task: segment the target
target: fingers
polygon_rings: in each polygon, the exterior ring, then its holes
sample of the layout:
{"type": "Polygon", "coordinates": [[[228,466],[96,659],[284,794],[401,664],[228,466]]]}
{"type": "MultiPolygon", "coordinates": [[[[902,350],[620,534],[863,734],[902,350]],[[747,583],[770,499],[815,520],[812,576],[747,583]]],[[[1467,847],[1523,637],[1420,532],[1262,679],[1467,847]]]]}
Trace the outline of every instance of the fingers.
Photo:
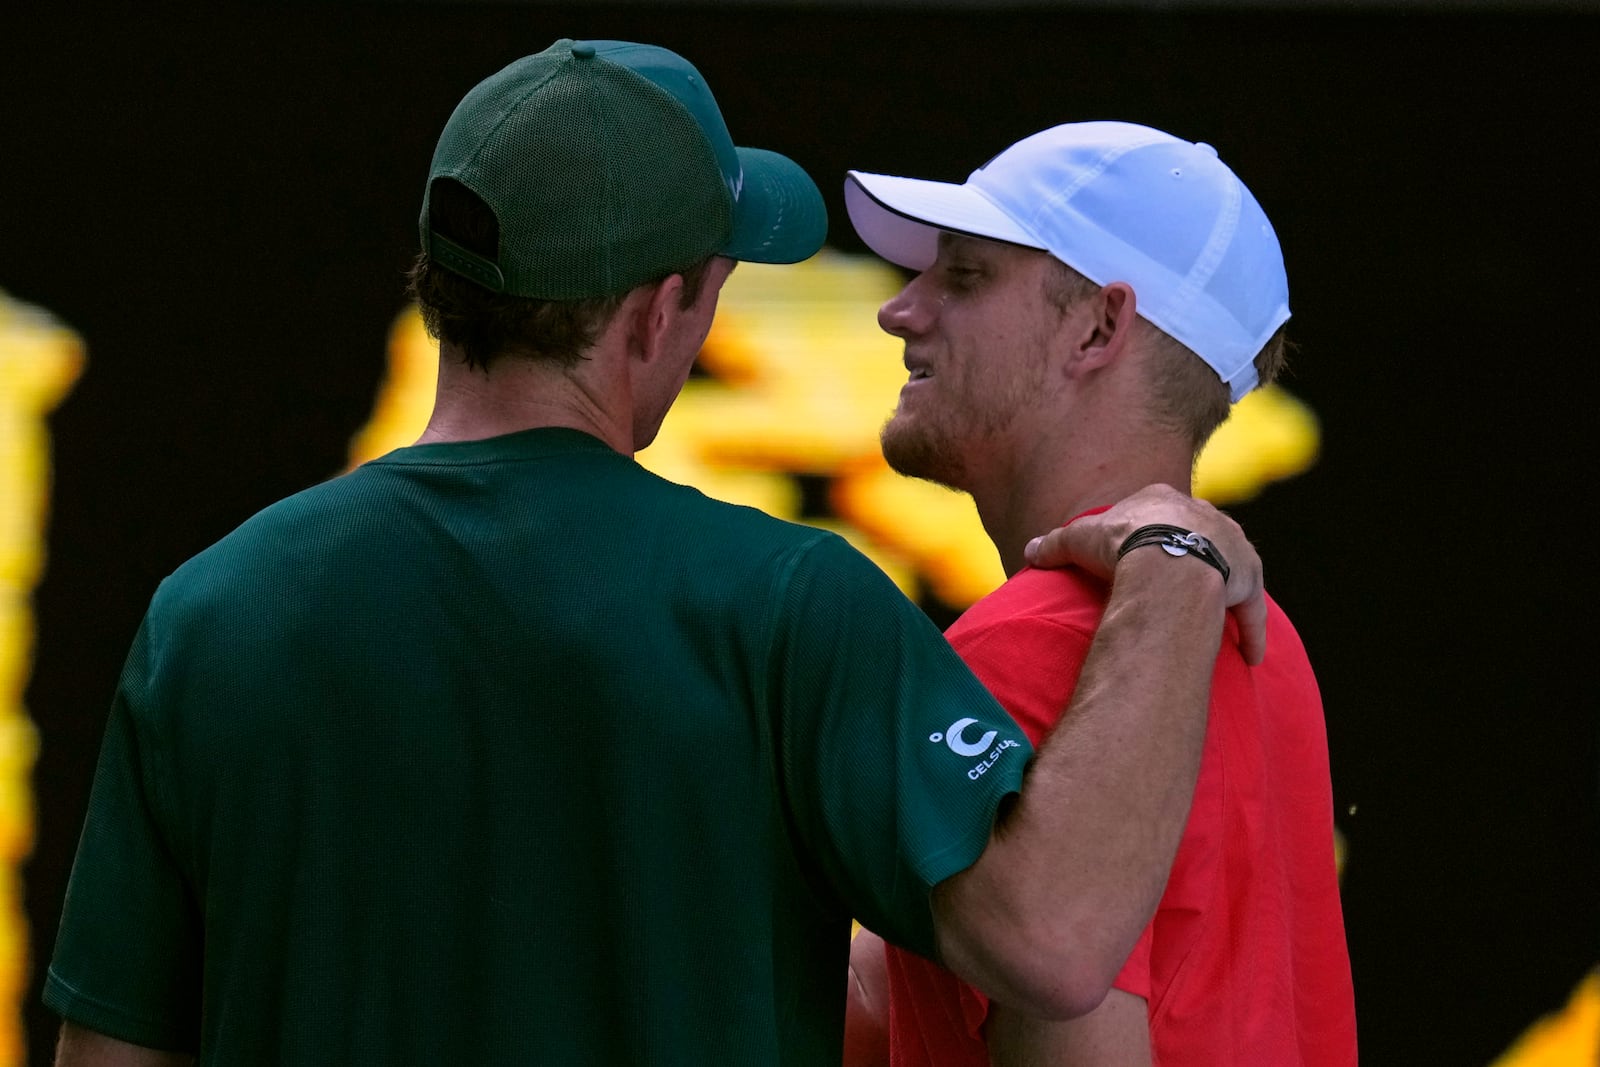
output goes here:
{"type": "Polygon", "coordinates": [[[1117,551],[1129,535],[1140,526],[1156,522],[1169,522],[1175,525],[1191,498],[1165,485],[1151,485],[1120,501],[1106,511],[1080,517],[1037,538],[1026,547],[1024,556],[1033,566],[1053,568],[1077,566],[1106,579],[1112,578],[1117,560],[1117,551]]]}
{"type": "Polygon", "coordinates": [[[1025,550],[1025,559],[1035,567],[1054,568],[1078,566],[1107,580],[1113,575],[1116,561],[1116,550],[1122,542],[1106,530],[1107,523],[1094,521],[1104,516],[1091,516],[1065,526],[1056,528],[1029,543],[1025,550]]]}
{"type": "Polygon", "coordinates": [[[1108,580],[1114,578],[1118,549],[1134,530],[1150,524],[1174,525],[1204,535],[1227,562],[1231,572],[1226,584],[1225,599],[1239,626],[1241,651],[1248,663],[1260,663],[1265,653],[1267,612],[1261,559],[1238,524],[1208,502],[1194,498],[1165,485],[1149,485],[1103,512],[1082,517],[1037,538],[1024,550],[1027,561],[1037,567],[1077,566],[1108,580]]]}
{"type": "Polygon", "coordinates": [[[1246,664],[1255,665],[1262,663],[1266,652],[1267,642],[1266,638],[1267,608],[1264,594],[1259,591],[1256,595],[1240,602],[1231,608],[1239,629],[1239,647],[1246,664]]]}
{"type": "Polygon", "coordinates": [[[1234,561],[1225,594],[1226,602],[1238,626],[1240,651],[1246,662],[1252,665],[1261,663],[1265,655],[1267,642],[1266,633],[1268,614],[1261,559],[1230,518],[1229,523],[1238,534],[1238,545],[1223,550],[1232,553],[1225,558],[1234,561]]]}

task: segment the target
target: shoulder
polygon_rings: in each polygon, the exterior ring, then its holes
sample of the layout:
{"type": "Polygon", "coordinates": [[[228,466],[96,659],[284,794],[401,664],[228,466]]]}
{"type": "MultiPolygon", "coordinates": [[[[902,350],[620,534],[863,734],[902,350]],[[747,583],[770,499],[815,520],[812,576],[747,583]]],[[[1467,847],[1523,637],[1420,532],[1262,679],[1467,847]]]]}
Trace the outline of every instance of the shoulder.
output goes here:
{"type": "Polygon", "coordinates": [[[775,549],[780,551],[803,550],[821,545],[848,546],[843,537],[817,527],[776,517],[755,507],[729,502],[709,496],[698,488],[674,482],[640,468],[641,486],[648,484],[652,507],[664,509],[662,520],[669,525],[675,523],[706,536],[722,550],[730,543],[761,552],[775,549]]]}
{"type": "Polygon", "coordinates": [[[1311,661],[1296,629],[1277,603],[1268,599],[1267,650],[1262,663],[1247,665],[1237,644],[1237,630],[1230,616],[1213,676],[1211,697],[1212,723],[1232,737],[1256,737],[1284,754],[1284,759],[1302,759],[1325,749],[1325,721],[1320,686],[1311,661]]]}
{"type": "Polygon", "coordinates": [[[235,587],[259,575],[279,573],[272,569],[296,558],[312,540],[325,542],[340,532],[384,521],[370,511],[370,478],[360,469],[308,488],[270,504],[177,568],[163,583],[159,594],[167,600],[200,596],[223,587],[235,587]]]}
{"type": "Polygon", "coordinates": [[[1081,571],[1025,569],[968,611],[946,632],[952,647],[1036,743],[1050,730],[1073,692],[1103,612],[1106,593],[1105,584],[1081,571]]]}
{"type": "Polygon", "coordinates": [[[640,467],[642,498],[641,521],[650,522],[650,538],[680,554],[710,579],[712,572],[728,576],[743,575],[786,585],[797,581],[858,582],[895,588],[884,572],[843,536],[831,530],[773,516],[757,508],[713,498],[696,488],[673,482],[640,467]]]}
{"type": "Polygon", "coordinates": [[[1304,644],[1299,633],[1290,618],[1277,601],[1269,594],[1265,594],[1268,611],[1269,656],[1272,651],[1271,645],[1274,641],[1286,658],[1304,659],[1306,655],[1304,644]]]}
{"type": "Polygon", "coordinates": [[[1092,637],[1104,611],[1108,590],[1104,582],[1078,568],[1042,569],[1026,567],[991,593],[967,609],[947,631],[947,637],[960,650],[999,638],[1009,639],[1019,633],[1070,633],[1092,637]]]}
{"type": "Polygon", "coordinates": [[[1277,601],[1269,593],[1266,597],[1267,611],[1267,646],[1264,661],[1256,666],[1246,666],[1238,645],[1239,632],[1235,618],[1230,614],[1225,624],[1224,637],[1218,661],[1218,681],[1222,680],[1230,673],[1251,677],[1253,686],[1276,681],[1314,688],[1316,684],[1307,651],[1298,631],[1277,601]]]}
{"type": "Polygon", "coordinates": [[[1268,597],[1267,653],[1263,663],[1252,669],[1262,680],[1281,693],[1298,695],[1299,701],[1316,712],[1315,721],[1321,723],[1320,690],[1308,652],[1297,629],[1275,600],[1268,597]]]}

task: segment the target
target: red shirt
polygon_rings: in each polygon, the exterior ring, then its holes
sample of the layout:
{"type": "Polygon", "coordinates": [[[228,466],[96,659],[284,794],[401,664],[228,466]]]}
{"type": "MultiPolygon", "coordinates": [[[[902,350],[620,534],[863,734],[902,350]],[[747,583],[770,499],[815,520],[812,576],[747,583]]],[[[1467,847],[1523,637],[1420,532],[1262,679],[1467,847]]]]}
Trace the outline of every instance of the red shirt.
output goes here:
{"type": "MultiPolygon", "coordinates": [[[[1191,1064],[1350,1065],[1357,1063],[1353,994],[1337,883],[1326,737],[1319,691],[1299,637],[1282,611],[1269,600],[1267,661],[1251,669],[1238,652],[1236,626],[1229,620],[1213,679],[1209,722],[1194,803],[1163,899],[1114,985],[1148,1001],[1153,1059],[1161,1067],[1191,1064]]],[[[946,634],[955,649],[1038,745],[1068,703],[1104,607],[1106,586],[1081,571],[1028,568],[966,612],[946,634]]],[[[982,1035],[988,1001],[944,970],[914,954],[888,946],[891,1052],[894,1067],[988,1066],[982,1035]]]]}

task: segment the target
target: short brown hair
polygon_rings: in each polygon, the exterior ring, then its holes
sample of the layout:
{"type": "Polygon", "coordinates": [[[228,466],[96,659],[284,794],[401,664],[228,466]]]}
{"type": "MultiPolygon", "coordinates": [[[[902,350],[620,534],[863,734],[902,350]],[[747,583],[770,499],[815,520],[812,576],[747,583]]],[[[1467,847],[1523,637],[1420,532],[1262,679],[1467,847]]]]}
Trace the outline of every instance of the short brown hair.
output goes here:
{"type": "MultiPolygon", "coordinates": [[[[550,361],[567,368],[578,364],[614,315],[629,292],[578,300],[537,300],[497,294],[435,263],[425,251],[419,254],[409,273],[408,294],[418,302],[428,334],[461,350],[465,364],[486,369],[499,358],[510,357],[550,361]]],[[[429,193],[430,225],[433,231],[478,254],[493,258],[498,250],[499,228],[493,212],[467,187],[449,178],[435,180],[429,193]]],[[[679,304],[686,309],[699,299],[710,261],[709,257],[676,272],[685,277],[679,304]]]]}
{"type": "MultiPolygon", "coordinates": [[[[1151,361],[1150,412],[1159,425],[1186,435],[1196,453],[1227,418],[1231,409],[1229,388],[1210,366],[1184,345],[1147,322],[1156,339],[1151,361]]],[[[1100,286],[1052,256],[1051,269],[1046,278],[1045,298],[1061,312],[1099,291],[1100,286]]],[[[1281,325],[1253,359],[1260,385],[1265,386],[1275,380],[1285,366],[1290,345],[1281,325]]]]}

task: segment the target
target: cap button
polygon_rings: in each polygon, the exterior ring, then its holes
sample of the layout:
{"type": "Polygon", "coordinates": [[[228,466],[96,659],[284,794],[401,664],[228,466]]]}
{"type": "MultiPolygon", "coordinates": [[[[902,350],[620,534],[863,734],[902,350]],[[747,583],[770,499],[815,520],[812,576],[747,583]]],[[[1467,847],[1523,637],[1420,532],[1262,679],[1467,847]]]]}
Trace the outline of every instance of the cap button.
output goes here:
{"type": "Polygon", "coordinates": [[[1212,145],[1202,142],[1197,142],[1195,146],[1202,151],[1214,158],[1218,158],[1218,152],[1212,145]]]}
{"type": "Polygon", "coordinates": [[[571,49],[571,54],[576,58],[585,59],[589,59],[594,57],[596,53],[594,46],[588,43],[575,43],[571,49]]]}

